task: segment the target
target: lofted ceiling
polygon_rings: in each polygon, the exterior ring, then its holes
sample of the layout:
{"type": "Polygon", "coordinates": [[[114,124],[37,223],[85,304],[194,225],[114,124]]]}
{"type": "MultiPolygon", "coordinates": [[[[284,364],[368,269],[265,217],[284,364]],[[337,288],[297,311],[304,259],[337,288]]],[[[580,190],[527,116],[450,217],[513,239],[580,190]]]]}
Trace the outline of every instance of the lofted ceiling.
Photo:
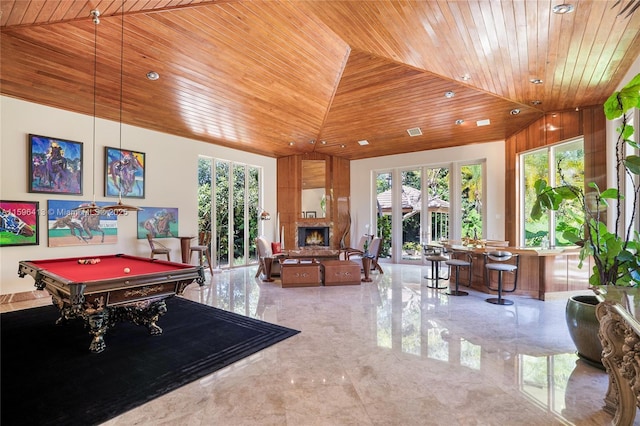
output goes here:
{"type": "MultiPolygon", "coordinates": [[[[505,139],[547,113],[602,104],[640,54],[640,10],[635,12],[640,0],[600,1],[565,0],[576,8],[570,14],[554,14],[551,9],[562,1],[359,1],[284,1],[124,0],[124,16],[121,0],[1,0],[0,92],[4,95],[93,116],[123,122],[144,128],[273,157],[313,152],[339,156],[352,160],[505,139]],[[101,11],[100,24],[96,26],[89,15],[92,8],[101,11]],[[145,77],[152,70],[161,76],[154,82],[145,77]],[[420,135],[410,136],[407,129],[419,128],[420,135]],[[479,120],[489,120],[489,125],[477,126],[479,120]]],[[[134,142],[122,141],[125,148],[136,149],[134,142]]]]}

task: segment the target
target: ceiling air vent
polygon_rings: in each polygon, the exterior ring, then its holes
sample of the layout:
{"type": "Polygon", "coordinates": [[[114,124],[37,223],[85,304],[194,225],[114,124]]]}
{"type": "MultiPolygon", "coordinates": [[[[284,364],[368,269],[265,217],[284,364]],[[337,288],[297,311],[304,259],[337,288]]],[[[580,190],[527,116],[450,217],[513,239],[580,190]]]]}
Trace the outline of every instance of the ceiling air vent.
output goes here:
{"type": "Polygon", "coordinates": [[[407,129],[408,134],[412,137],[422,135],[422,132],[420,128],[416,127],[416,128],[407,129]]]}

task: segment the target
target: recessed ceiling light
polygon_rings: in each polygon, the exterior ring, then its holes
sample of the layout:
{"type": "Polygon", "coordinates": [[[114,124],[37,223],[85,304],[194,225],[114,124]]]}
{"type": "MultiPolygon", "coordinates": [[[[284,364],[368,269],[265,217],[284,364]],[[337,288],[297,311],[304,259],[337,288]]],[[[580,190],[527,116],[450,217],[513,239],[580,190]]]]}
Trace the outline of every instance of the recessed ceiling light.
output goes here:
{"type": "Polygon", "coordinates": [[[146,77],[150,80],[154,81],[159,79],[159,75],[157,72],[153,71],[149,71],[146,75],[146,77]]]}
{"type": "Polygon", "coordinates": [[[512,109],[510,112],[511,115],[516,115],[520,114],[521,110],[516,108],[517,109],[512,109]]]}
{"type": "Polygon", "coordinates": [[[534,78],[532,79],[529,80],[529,81],[534,84],[542,84],[543,82],[543,80],[542,79],[534,78]]]}
{"type": "Polygon", "coordinates": [[[361,140],[357,142],[359,143],[358,144],[362,146],[368,145],[370,143],[366,140],[361,140]]]}
{"type": "Polygon", "coordinates": [[[340,146],[341,148],[345,148],[347,146],[345,144],[341,144],[340,146]]]}
{"type": "Polygon", "coordinates": [[[422,135],[422,132],[420,128],[416,127],[416,128],[407,129],[408,134],[412,137],[422,135]]]}
{"type": "Polygon", "coordinates": [[[456,125],[460,125],[464,123],[464,120],[462,119],[457,119],[455,122],[456,125]]]}
{"type": "Polygon", "coordinates": [[[289,144],[291,146],[293,146],[295,143],[296,142],[290,141],[289,144]]]}
{"type": "Polygon", "coordinates": [[[485,119],[483,120],[478,120],[477,122],[477,126],[485,126],[490,125],[490,119],[485,119]]]}
{"type": "Polygon", "coordinates": [[[561,5],[557,5],[552,8],[553,13],[558,14],[563,14],[570,13],[574,11],[574,6],[570,4],[559,4],[561,5]]]}
{"type": "Polygon", "coordinates": [[[452,91],[447,91],[444,96],[449,99],[454,97],[455,95],[456,94],[452,91]]]}
{"type": "Polygon", "coordinates": [[[460,79],[463,81],[468,81],[472,78],[467,74],[465,74],[460,77],[460,79]]]}
{"type": "Polygon", "coordinates": [[[535,105],[540,105],[542,102],[539,100],[534,100],[530,102],[532,103],[530,104],[535,105]]]}
{"type": "Polygon", "coordinates": [[[324,140],[322,140],[321,143],[322,145],[326,145],[328,143],[324,140]]]}
{"type": "Polygon", "coordinates": [[[315,139],[314,141],[313,139],[308,142],[311,144],[315,144],[315,139]]]}

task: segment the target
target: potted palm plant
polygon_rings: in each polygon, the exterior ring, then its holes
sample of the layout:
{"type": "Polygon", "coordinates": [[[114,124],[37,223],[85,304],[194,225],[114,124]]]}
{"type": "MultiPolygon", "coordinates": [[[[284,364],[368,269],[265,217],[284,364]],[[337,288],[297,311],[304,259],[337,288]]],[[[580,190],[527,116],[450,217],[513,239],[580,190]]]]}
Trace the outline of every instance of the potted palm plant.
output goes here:
{"type": "MultiPolygon", "coordinates": [[[[640,286],[640,236],[633,226],[634,220],[640,213],[640,184],[638,180],[640,173],[640,156],[629,154],[640,145],[631,139],[634,132],[627,112],[634,108],[640,108],[640,74],[638,74],[619,91],[613,93],[604,104],[605,117],[609,120],[620,119],[615,146],[616,186],[602,190],[594,183],[589,183],[585,189],[566,182],[559,164],[560,186],[549,186],[545,180],[538,180],[535,184],[536,198],[530,214],[532,219],[537,220],[549,210],[556,210],[566,202],[578,203],[581,214],[577,226],[567,226],[562,235],[568,241],[580,247],[580,268],[587,259],[592,265],[589,283],[592,287],[611,285],[634,287],[640,286]],[[608,228],[605,214],[613,214],[613,225],[608,228]],[[628,188],[623,195],[621,189],[624,185],[628,188]],[[623,220],[625,214],[632,216],[623,220]]],[[[591,296],[576,296],[569,300],[567,307],[567,322],[571,336],[578,350],[578,354],[585,360],[600,363],[602,348],[597,335],[598,325],[595,315],[596,298],[591,296]],[[585,315],[589,325],[585,326],[571,315],[585,315]],[[597,348],[586,347],[597,343],[597,348]]]]}

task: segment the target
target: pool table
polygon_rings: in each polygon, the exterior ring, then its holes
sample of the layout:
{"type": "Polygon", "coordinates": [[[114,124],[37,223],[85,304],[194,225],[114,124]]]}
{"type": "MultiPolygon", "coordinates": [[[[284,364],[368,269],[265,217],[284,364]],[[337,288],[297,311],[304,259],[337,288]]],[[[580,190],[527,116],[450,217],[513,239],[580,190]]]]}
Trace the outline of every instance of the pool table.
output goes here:
{"type": "Polygon", "coordinates": [[[182,294],[187,285],[195,281],[201,286],[205,283],[202,266],[197,266],[123,254],[24,261],[19,262],[18,276],[23,277],[28,274],[34,278],[36,289],[45,290],[52,296],[53,304],[61,311],[57,324],[76,318],[84,320],[93,339],[89,347],[90,352],[101,353],[105,348],[104,336],[108,329],[121,321],[130,321],[138,325],[145,325],[153,336],[162,334],[162,330],[155,322],[167,311],[165,299],[182,294]]]}

